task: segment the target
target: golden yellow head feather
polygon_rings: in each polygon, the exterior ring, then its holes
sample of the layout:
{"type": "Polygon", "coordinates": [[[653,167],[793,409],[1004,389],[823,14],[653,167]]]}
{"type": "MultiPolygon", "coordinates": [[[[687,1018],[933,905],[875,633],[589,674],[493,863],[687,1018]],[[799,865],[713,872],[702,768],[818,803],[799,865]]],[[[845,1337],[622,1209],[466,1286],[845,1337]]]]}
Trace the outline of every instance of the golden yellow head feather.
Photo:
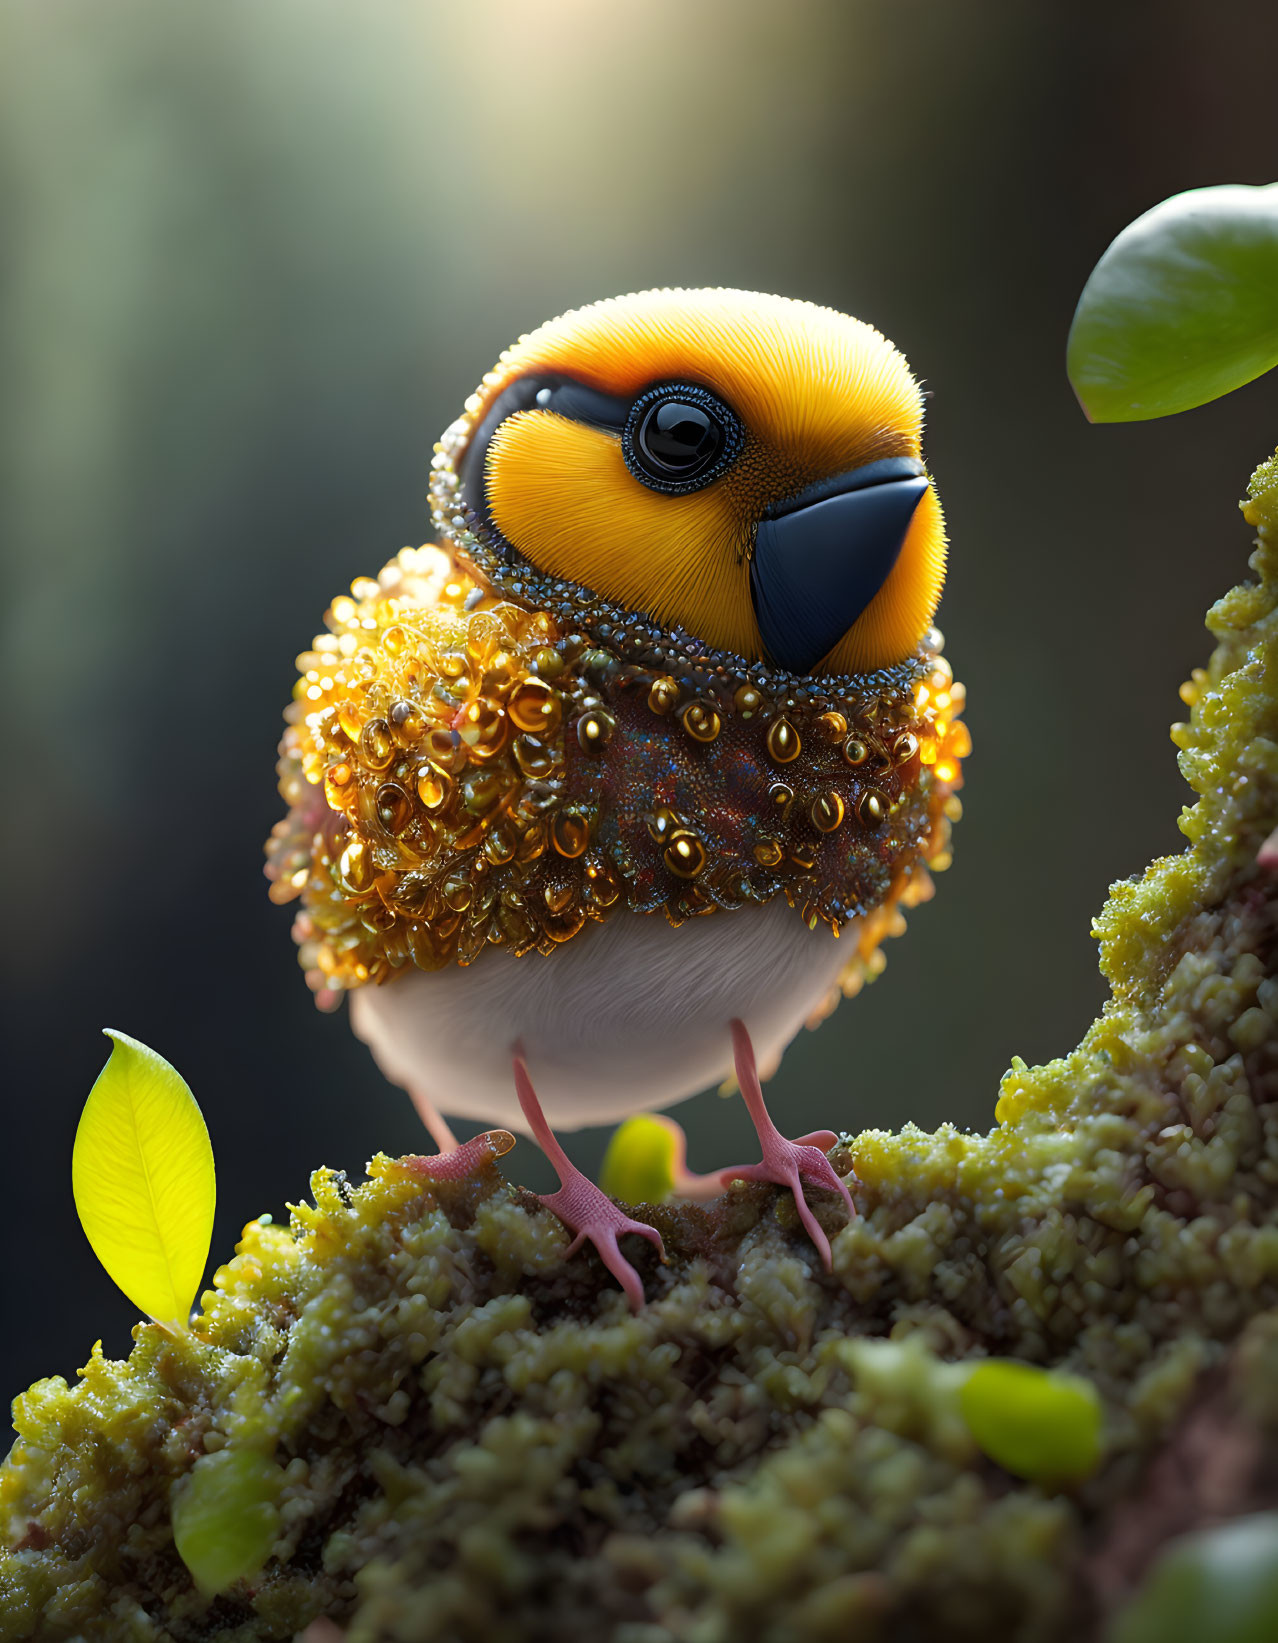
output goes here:
{"type": "MultiPolygon", "coordinates": [[[[692,384],[709,391],[739,420],[740,446],[723,472],[702,488],[671,495],[638,479],[616,428],[561,414],[548,403],[516,409],[493,428],[483,451],[485,498],[495,528],[535,567],[752,661],[768,655],[752,595],[750,562],[764,514],[812,485],[892,459],[921,458],[922,401],[919,389],[899,351],[871,326],[816,304],[733,290],[671,290],[620,297],[568,313],[520,340],[485,379],[473,414],[475,427],[514,383],[566,379],[625,403],[657,384],[692,384]]],[[[810,671],[854,673],[889,665],[911,655],[932,622],[944,574],[945,538],[940,506],[929,483],[913,511],[891,567],[855,620],[810,671]]]]}

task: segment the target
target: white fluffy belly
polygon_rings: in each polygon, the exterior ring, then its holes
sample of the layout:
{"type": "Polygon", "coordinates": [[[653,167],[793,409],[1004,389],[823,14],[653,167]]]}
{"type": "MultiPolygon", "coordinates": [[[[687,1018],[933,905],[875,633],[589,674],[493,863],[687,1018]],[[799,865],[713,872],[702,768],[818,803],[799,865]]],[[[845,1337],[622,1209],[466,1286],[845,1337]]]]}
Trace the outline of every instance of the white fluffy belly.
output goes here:
{"type": "Polygon", "coordinates": [[[663,916],[622,913],[588,928],[549,958],[534,953],[518,959],[495,947],[465,968],[410,972],[383,986],[360,989],[351,998],[352,1024],[390,1080],[426,1095],[443,1112],[513,1129],[525,1129],[511,1079],[511,1047],[520,1042],[548,1120],[560,1130],[616,1121],[639,1111],[663,1108],[724,1079],[732,1070],[729,1023],[735,1016],[746,1022],[761,1066],[771,1065],[831,988],[852,949],[848,934],[838,940],[824,924],[812,932],[780,897],[762,906],[709,914],[673,928],[663,916]]]}

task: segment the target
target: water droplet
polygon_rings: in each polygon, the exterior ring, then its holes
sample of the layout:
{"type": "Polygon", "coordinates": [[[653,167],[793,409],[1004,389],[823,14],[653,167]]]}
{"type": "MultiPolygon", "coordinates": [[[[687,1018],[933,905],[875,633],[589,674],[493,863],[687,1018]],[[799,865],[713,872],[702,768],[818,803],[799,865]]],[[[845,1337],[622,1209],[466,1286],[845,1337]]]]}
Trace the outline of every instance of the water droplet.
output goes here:
{"type": "Polygon", "coordinates": [[[544,779],[555,771],[559,762],[552,748],[532,736],[524,735],[515,740],[513,751],[516,764],[523,775],[536,780],[544,779]]]}
{"type": "Polygon", "coordinates": [[[681,722],[686,733],[695,740],[702,743],[711,742],[720,734],[721,720],[719,713],[710,704],[694,700],[682,711],[681,722]]]}
{"type": "Polygon", "coordinates": [[[857,809],[859,817],[866,826],[878,827],[886,817],[888,810],[888,802],[885,796],[876,789],[869,788],[865,790],[858,801],[857,809]]]}
{"type": "Polygon", "coordinates": [[[508,703],[508,711],[515,726],[521,731],[544,737],[553,735],[562,721],[562,699],[557,691],[540,679],[527,679],[513,691],[508,703]]]}
{"type": "Polygon", "coordinates": [[[773,723],[768,732],[766,742],[768,754],[777,763],[788,763],[797,758],[801,750],[801,742],[797,730],[786,717],[780,717],[773,723]]]}
{"type": "Polygon", "coordinates": [[[845,807],[842,797],[836,792],[831,790],[819,795],[811,804],[810,815],[814,826],[822,833],[833,832],[842,825],[845,815],[845,807]]]}
{"type": "Polygon", "coordinates": [[[364,727],[360,737],[360,749],[363,760],[373,770],[385,769],[395,756],[396,748],[389,725],[385,719],[376,718],[370,720],[364,727]]]}
{"type": "Polygon", "coordinates": [[[763,707],[764,699],[762,693],[752,685],[741,685],[734,694],[734,706],[743,719],[749,720],[763,707]]]}
{"type": "Polygon", "coordinates": [[[494,865],[504,865],[515,857],[518,840],[513,828],[505,823],[498,823],[489,832],[484,840],[483,851],[486,858],[494,865]]]}
{"type": "Polygon", "coordinates": [[[615,730],[615,720],[611,714],[601,710],[595,710],[582,716],[577,725],[577,739],[583,751],[593,754],[601,753],[610,741],[615,730]]]}
{"type": "Polygon", "coordinates": [[[565,857],[574,858],[584,853],[589,840],[589,823],[585,817],[571,812],[561,812],[555,817],[552,827],[552,839],[556,851],[565,857]]]}
{"type": "Polygon", "coordinates": [[[375,870],[371,855],[363,840],[357,838],[348,843],[338,859],[338,874],[342,888],[352,895],[362,895],[371,890],[375,876],[375,870]]]}
{"type": "Polygon", "coordinates": [[[701,873],[706,864],[707,854],[704,843],[696,834],[686,829],[678,829],[672,834],[664,852],[664,860],[670,871],[680,878],[694,878],[701,873]]]}
{"type": "Polygon", "coordinates": [[[648,696],[648,707],[655,713],[663,715],[670,713],[677,704],[679,697],[679,686],[670,675],[663,675],[656,678],[651,685],[648,696]]]}

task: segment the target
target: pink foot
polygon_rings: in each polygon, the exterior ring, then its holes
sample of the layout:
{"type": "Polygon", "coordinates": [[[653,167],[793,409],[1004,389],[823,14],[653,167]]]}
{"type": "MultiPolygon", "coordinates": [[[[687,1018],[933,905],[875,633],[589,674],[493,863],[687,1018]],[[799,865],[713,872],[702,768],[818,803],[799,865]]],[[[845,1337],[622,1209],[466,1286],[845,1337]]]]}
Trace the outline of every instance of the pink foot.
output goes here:
{"type": "Polygon", "coordinates": [[[763,1156],[760,1164],[718,1171],[719,1182],[726,1184],[735,1179],[769,1182],[790,1188],[801,1220],[828,1271],[833,1263],[829,1241],[806,1202],[802,1183],[839,1192],[845,1200],[850,1218],[857,1213],[848,1188],[832,1167],[825,1154],[838,1138],[833,1131],[812,1132],[792,1142],[780,1135],[765,1107],[753,1049],[746,1027],[739,1019],[731,1021],[736,1077],[760,1141],[763,1156]]]}
{"type": "Polygon", "coordinates": [[[558,1192],[540,1197],[540,1201],[558,1217],[575,1236],[565,1255],[570,1257],[587,1239],[593,1244],[607,1268],[616,1278],[636,1313],[644,1303],[644,1290],[637,1271],[621,1252],[617,1240],[622,1234],[636,1234],[652,1242],[665,1260],[664,1244],[658,1231],[650,1225],[632,1219],[573,1165],[551,1131],[532,1085],[521,1053],[517,1049],[512,1062],[517,1096],[534,1137],[554,1167],[562,1185],[558,1192]]]}
{"type": "Polygon", "coordinates": [[[436,1155],[412,1155],[399,1160],[400,1167],[409,1173],[431,1180],[462,1180],[492,1160],[503,1156],[515,1146],[515,1138],[510,1132],[499,1129],[482,1133],[463,1145],[453,1147],[436,1155]]]}

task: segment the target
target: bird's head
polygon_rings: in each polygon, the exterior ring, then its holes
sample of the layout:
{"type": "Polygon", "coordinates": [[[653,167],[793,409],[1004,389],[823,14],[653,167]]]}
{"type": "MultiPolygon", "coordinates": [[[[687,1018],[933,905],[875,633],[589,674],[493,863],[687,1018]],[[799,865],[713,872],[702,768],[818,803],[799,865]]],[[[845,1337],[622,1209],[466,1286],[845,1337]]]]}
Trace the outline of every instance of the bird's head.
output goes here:
{"type": "Polygon", "coordinates": [[[940,506],[921,458],[922,401],[919,387],[898,350],[871,326],[811,303],[733,290],[664,290],[622,297],[573,311],[522,338],[487,377],[437,462],[455,471],[455,485],[435,500],[441,524],[467,516],[501,541],[504,552],[538,572],[750,661],[765,660],[791,674],[854,674],[889,666],[912,656],[931,624],[945,571],[945,534],[940,506]]]}

